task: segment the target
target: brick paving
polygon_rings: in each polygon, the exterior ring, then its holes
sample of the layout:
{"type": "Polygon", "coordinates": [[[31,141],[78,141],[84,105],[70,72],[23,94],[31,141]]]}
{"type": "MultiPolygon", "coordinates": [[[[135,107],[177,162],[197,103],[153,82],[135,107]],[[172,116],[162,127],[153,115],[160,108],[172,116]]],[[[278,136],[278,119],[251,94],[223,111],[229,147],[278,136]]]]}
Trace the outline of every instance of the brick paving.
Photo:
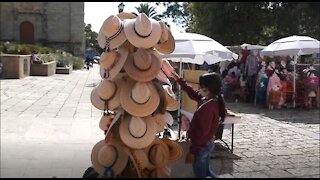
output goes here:
{"type": "MultiPolygon", "coordinates": [[[[49,77],[31,76],[21,79],[11,79],[1,80],[1,166],[0,177],[77,177],[81,177],[86,168],[91,165],[90,155],[93,145],[103,138],[103,132],[99,129],[98,124],[102,113],[90,104],[90,94],[93,87],[98,84],[100,80],[98,67],[95,65],[93,69],[88,70],[78,70],[69,75],[63,75],[57,74],[49,77]]],[[[211,164],[215,173],[224,178],[240,178],[244,177],[255,178],[297,177],[320,178],[320,148],[319,109],[308,110],[296,109],[271,110],[250,104],[240,103],[228,103],[228,107],[232,110],[242,114],[242,123],[235,124],[234,147],[233,154],[226,150],[221,142],[217,141],[215,151],[212,155],[211,164]]],[[[193,177],[190,164],[184,164],[184,156],[180,160],[171,163],[172,171],[172,177],[193,177]]],[[[226,130],[222,138],[230,144],[231,134],[226,130]]],[[[188,142],[181,142],[185,154],[188,147],[188,142]]],[[[173,126],[175,133],[178,126],[173,126]]]]}

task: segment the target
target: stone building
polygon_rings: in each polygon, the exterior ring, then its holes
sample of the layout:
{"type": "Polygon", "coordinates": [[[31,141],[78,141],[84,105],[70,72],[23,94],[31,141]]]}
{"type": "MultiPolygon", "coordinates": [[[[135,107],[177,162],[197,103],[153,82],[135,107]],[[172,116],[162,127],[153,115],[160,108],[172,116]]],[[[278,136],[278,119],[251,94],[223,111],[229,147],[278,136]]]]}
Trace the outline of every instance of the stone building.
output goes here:
{"type": "Polygon", "coordinates": [[[85,39],[84,30],[85,26],[84,19],[84,2],[0,2],[0,41],[5,41],[21,43],[39,44],[58,49],[62,49],[79,56],[83,56],[85,48],[85,39]]]}

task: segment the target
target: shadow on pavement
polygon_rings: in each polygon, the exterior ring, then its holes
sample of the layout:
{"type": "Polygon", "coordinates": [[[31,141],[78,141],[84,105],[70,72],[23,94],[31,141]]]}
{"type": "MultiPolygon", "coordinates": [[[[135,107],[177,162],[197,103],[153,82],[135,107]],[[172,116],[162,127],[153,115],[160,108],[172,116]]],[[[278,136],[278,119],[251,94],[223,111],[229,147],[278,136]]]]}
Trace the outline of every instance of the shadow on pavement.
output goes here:
{"type": "Polygon", "coordinates": [[[244,102],[232,103],[228,102],[227,107],[233,111],[239,113],[253,114],[257,114],[274,119],[280,121],[285,121],[295,123],[315,124],[319,124],[320,120],[319,122],[320,110],[318,109],[308,109],[298,108],[292,109],[286,108],[270,110],[266,107],[259,106],[259,105],[255,106],[254,104],[242,103],[244,102]]]}
{"type": "MultiPolygon", "coordinates": [[[[232,154],[225,146],[216,141],[216,143],[214,151],[212,154],[210,161],[211,167],[215,174],[219,176],[219,175],[224,174],[232,174],[233,172],[234,161],[242,158],[236,155],[237,154],[232,154]]],[[[181,159],[176,161],[172,161],[171,168],[171,177],[174,178],[191,178],[195,177],[193,175],[192,168],[191,164],[186,164],[185,161],[186,154],[188,151],[190,145],[190,141],[185,141],[181,142],[178,142],[181,146],[183,149],[183,155],[181,159]]]]}

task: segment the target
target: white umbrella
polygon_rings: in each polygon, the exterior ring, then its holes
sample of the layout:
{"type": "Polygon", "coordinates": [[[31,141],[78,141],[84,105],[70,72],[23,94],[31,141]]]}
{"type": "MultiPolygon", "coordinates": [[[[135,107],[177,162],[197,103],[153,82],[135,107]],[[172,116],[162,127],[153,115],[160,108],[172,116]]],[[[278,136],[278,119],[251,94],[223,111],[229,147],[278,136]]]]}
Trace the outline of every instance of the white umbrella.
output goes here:
{"type": "Polygon", "coordinates": [[[265,56],[288,56],[286,55],[293,56],[302,55],[319,53],[320,51],[320,42],[317,40],[313,38],[306,36],[299,36],[293,35],[295,36],[286,37],[275,41],[266,47],[261,51],[261,54],[265,56]]]}
{"type": "MultiPolygon", "coordinates": [[[[295,96],[295,82],[296,68],[297,58],[299,55],[303,55],[319,53],[320,51],[320,42],[317,40],[313,38],[306,36],[298,36],[294,35],[292,36],[283,38],[273,42],[261,51],[261,54],[265,56],[293,56],[295,57],[294,64],[294,79],[293,83],[294,93],[294,98],[295,96]]],[[[294,107],[295,107],[295,97],[293,103],[294,107]]]]}
{"type": "Polygon", "coordinates": [[[238,55],[234,53],[213,39],[203,35],[194,33],[174,33],[173,31],[173,36],[175,40],[175,49],[173,53],[169,54],[160,54],[160,58],[169,58],[176,62],[180,61],[185,63],[202,64],[206,63],[211,64],[225,60],[230,60],[238,58],[238,55]]]}

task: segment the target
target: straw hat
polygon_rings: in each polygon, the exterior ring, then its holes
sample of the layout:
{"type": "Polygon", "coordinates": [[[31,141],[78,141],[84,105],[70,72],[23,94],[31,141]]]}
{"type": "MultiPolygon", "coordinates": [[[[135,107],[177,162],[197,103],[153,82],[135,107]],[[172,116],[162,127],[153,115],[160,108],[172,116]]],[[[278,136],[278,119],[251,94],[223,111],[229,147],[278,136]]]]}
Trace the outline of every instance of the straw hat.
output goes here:
{"type": "Polygon", "coordinates": [[[164,54],[169,54],[173,52],[175,48],[175,41],[173,36],[170,30],[164,22],[160,21],[159,23],[161,27],[162,31],[162,33],[159,41],[157,45],[155,45],[155,48],[160,52],[164,54]]]}
{"type": "Polygon", "coordinates": [[[121,70],[124,64],[127,59],[128,55],[128,49],[126,48],[119,48],[119,50],[118,51],[114,50],[107,52],[102,53],[100,60],[100,74],[101,78],[110,79],[114,78],[121,70]]]}
{"type": "Polygon", "coordinates": [[[93,148],[91,154],[91,160],[93,167],[100,175],[110,177],[114,177],[122,172],[126,166],[128,159],[128,155],[123,151],[123,147],[116,141],[109,141],[109,143],[105,143],[105,141],[101,139],[93,148]]]}
{"type": "Polygon", "coordinates": [[[166,94],[167,106],[167,110],[169,111],[173,111],[177,110],[180,106],[180,104],[177,100],[176,102],[176,98],[175,95],[170,87],[171,86],[165,85],[163,85],[163,89],[165,90],[166,94]]]}
{"type": "Polygon", "coordinates": [[[165,73],[167,77],[172,77],[173,75],[173,73],[175,70],[171,65],[169,61],[167,60],[162,60],[162,69],[164,73],[165,73]]]}
{"type": "Polygon", "coordinates": [[[126,20],[124,27],[124,31],[128,41],[136,47],[141,48],[150,48],[157,44],[160,38],[161,34],[161,27],[159,23],[153,19],[149,18],[143,13],[141,13],[135,18],[137,19],[130,19],[126,20]]]}
{"type": "Polygon", "coordinates": [[[123,23],[119,17],[117,16],[111,15],[104,21],[99,31],[97,38],[98,43],[101,48],[105,48],[109,50],[112,50],[119,47],[119,46],[127,40],[126,36],[124,32],[124,27],[123,23]]]}
{"type": "Polygon", "coordinates": [[[169,112],[165,112],[164,115],[164,117],[163,117],[165,121],[165,123],[171,126],[172,126],[174,120],[172,116],[169,112]]]}
{"type": "Polygon", "coordinates": [[[183,150],[181,146],[175,142],[171,140],[166,137],[163,137],[161,140],[166,143],[169,149],[170,154],[170,158],[168,159],[173,160],[178,160],[182,157],[183,153],[183,150]]]}
{"type": "Polygon", "coordinates": [[[132,13],[124,12],[120,12],[122,13],[118,13],[117,16],[122,20],[131,19],[135,19],[136,17],[137,16],[132,13]]]}
{"type": "Polygon", "coordinates": [[[139,178],[144,177],[144,170],[147,166],[149,162],[148,163],[148,158],[145,153],[142,149],[132,149],[125,147],[124,150],[129,156],[131,161],[133,164],[139,178]]]}
{"type": "Polygon", "coordinates": [[[159,113],[155,113],[153,116],[154,119],[157,125],[157,133],[161,132],[163,131],[165,126],[166,126],[165,115],[166,114],[159,113]]]}
{"type": "Polygon", "coordinates": [[[158,94],[156,89],[152,83],[153,82],[138,82],[131,80],[127,78],[123,87],[121,88],[120,97],[121,106],[130,114],[134,116],[140,117],[144,117],[149,115],[153,113],[157,108],[160,102],[159,94],[158,94]]]}
{"type": "Polygon", "coordinates": [[[172,86],[172,85],[170,81],[163,71],[161,70],[156,77],[158,80],[170,86],[171,88],[172,86]]]}
{"type": "Polygon", "coordinates": [[[94,88],[93,89],[91,93],[90,99],[93,106],[98,109],[101,110],[113,110],[120,106],[120,91],[123,86],[123,80],[119,78],[117,78],[113,80],[102,80],[99,85],[94,88]]]}
{"type": "Polygon", "coordinates": [[[157,125],[154,120],[152,116],[143,117],[138,117],[127,115],[121,121],[119,129],[120,139],[121,137],[122,142],[131,148],[137,149],[141,149],[146,147],[152,143],[155,137],[157,129],[157,125]]]}
{"type": "Polygon", "coordinates": [[[144,149],[145,153],[146,153],[149,160],[148,169],[151,170],[155,168],[158,168],[165,167],[169,161],[170,157],[170,152],[168,146],[163,141],[158,138],[156,138],[148,147],[144,149]]]}
{"type": "Polygon", "coordinates": [[[145,82],[150,81],[156,77],[159,72],[161,68],[161,60],[155,55],[153,50],[140,48],[131,56],[130,55],[124,65],[124,68],[128,75],[133,79],[140,82],[145,82]]]}
{"type": "Polygon", "coordinates": [[[117,111],[102,116],[100,121],[99,124],[100,129],[105,132],[105,136],[107,136],[113,126],[120,118],[120,117],[124,112],[122,108],[118,108],[120,109],[117,109],[117,111]]]}

